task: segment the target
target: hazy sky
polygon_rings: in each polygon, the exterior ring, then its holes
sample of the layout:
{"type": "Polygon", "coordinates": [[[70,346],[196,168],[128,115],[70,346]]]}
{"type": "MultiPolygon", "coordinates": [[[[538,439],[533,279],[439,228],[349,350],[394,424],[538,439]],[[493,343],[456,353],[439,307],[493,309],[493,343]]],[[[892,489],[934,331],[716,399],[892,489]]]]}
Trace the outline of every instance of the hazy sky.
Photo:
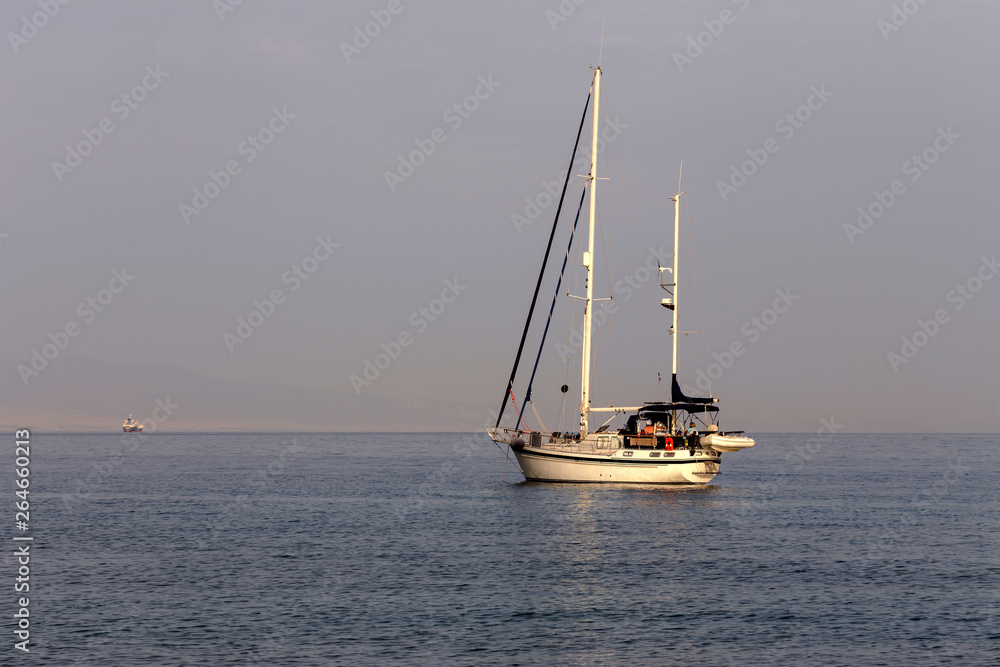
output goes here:
{"type": "MultiPolygon", "coordinates": [[[[610,141],[602,156],[596,292],[615,295],[616,312],[600,333],[595,361],[595,403],[631,404],[656,398],[656,372],[669,376],[667,317],[654,279],[629,292],[620,286],[657,250],[670,262],[672,203],[682,159],[684,199],[681,257],[681,330],[701,332],[682,339],[682,384],[711,372],[726,428],[815,431],[831,415],[849,431],[1000,431],[997,335],[1000,313],[996,187],[1000,174],[998,4],[990,1],[704,2],[270,2],[70,2],[18,0],[2,4],[3,215],[0,219],[0,356],[4,375],[3,424],[18,422],[26,405],[43,412],[71,358],[86,358],[138,369],[163,364],[214,379],[405,399],[425,398],[493,409],[502,395],[555,209],[545,189],[566,167],[604,32],[602,109],[610,141]],[[356,381],[385,349],[387,365],[368,385],[356,381]],[[23,371],[48,343],[49,358],[37,375],[23,371]]],[[[561,298],[535,391],[539,406],[557,410],[566,378],[572,423],[579,361],[573,356],[566,372],[554,343],[571,344],[566,299],[561,298]]],[[[570,223],[582,184],[574,176],[564,215],[570,223]]],[[[111,392],[114,375],[88,383],[88,393],[111,392]]],[[[573,250],[569,288],[580,294],[578,254],[573,250]]],[[[537,312],[547,313],[554,282],[543,287],[537,312]]],[[[564,226],[551,261],[560,265],[566,241],[564,226]]],[[[286,419],[263,412],[254,424],[286,419]]],[[[524,379],[536,352],[528,345],[524,379]]]]}

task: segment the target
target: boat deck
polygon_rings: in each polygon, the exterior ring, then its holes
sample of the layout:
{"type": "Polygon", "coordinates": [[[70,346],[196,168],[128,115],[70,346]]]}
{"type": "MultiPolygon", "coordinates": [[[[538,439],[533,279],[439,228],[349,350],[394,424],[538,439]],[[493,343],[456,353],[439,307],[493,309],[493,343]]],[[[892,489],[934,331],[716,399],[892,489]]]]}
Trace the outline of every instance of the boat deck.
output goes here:
{"type": "MultiPolygon", "coordinates": [[[[516,447],[520,444],[535,449],[578,454],[588,454],[611,455],[620,450],[642,452],[644,458],[673,457],[681,451],[693,457],[696,453],[703,456],[715,454],[716,452],[706,451],[695,442],[691,443],[689,438],[682,436],[671,437],[669,446],[665,437],[646,434],[634,435],[615,433],[594,433],[581,440],[558,433],[546,434],[535,431],[520,431],[508,428],[490,429],[490,434],[493,439],[516,447]]],[[[697,435],[691,438],[701,438],[697,435]]]]}

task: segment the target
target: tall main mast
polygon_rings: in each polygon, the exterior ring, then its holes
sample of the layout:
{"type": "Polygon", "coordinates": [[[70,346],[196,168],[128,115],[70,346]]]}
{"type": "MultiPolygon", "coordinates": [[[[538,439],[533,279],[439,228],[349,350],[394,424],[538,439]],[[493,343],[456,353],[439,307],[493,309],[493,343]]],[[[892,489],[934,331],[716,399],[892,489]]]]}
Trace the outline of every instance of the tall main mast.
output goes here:
{"type": "Polygon", "coordinates": [[[672,349],[672,380],[676,380],[677,370],[678,328],[678,311],[677,307],[678,293],[678,287],[679,223],[679,203],[681,195],[685,193],[679,191],[677,195],[670,198],[675,203],[675,212],[674,235],[673,241],[674,245],[672,275],[673,279],[672,302],[672,326],[671,333],[673,334],[672,349]]]}
{"type": "Polygon", "coordinates": [[[586,269],[586,295],[584,315],[581,386],[580,429],[580,438],[585,438],[588,434],[590,406],[589,401],[589,393],[591,358],[592,303],[593,299],[593,259],[595,236],[596,190],[597,176],[597,152],[599,128],[599,110],[601,70],[599,65],[594,72],[593,92],[594,104],[590,170],[588,178],[589,192],[589,237],[588,248],[583,257],[583,265],[586,269]]]}

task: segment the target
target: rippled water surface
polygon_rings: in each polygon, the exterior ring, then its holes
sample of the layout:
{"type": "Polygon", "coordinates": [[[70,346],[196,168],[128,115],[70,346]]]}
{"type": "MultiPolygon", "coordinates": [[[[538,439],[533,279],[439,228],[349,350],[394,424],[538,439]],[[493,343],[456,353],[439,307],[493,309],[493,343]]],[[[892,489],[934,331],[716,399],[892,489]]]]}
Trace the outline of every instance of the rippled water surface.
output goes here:
{"type": "MultiPolygon", "coordinates": [[[[512,664],[627,665],[695,664],[1000,665],[1000,565],[997,478],[1000,459],[997,436],[844,435],[805,447],[806,435],[758,435],[755,449],[723,456],[722,474],[703,488],[528,484],[486,437],[460,434],[148,435],[37,435],[32,436],[31,655],[3,648],[21,664],[140,665],[512,664]]],[[[16,567],[9,547],[3,569],[12,583],[16,567]]],[[[12,472],[1,481],[13,502],[12,472]]]]}

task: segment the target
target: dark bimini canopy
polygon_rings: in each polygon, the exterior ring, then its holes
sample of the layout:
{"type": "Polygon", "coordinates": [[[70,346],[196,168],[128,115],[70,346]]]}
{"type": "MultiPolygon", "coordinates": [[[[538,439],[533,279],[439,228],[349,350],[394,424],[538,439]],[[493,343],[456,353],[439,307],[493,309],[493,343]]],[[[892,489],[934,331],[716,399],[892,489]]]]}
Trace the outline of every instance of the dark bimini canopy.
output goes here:
{"type": "Polygon", "coordinates": [[[641,417],[648,418],[652,415],[661,414],[679,411],[685,411],[694,414],[708,412],[718,412],[719,408],[715,405],[688,403],[650,403],[639,409],[638,413],[641,417]]]}

